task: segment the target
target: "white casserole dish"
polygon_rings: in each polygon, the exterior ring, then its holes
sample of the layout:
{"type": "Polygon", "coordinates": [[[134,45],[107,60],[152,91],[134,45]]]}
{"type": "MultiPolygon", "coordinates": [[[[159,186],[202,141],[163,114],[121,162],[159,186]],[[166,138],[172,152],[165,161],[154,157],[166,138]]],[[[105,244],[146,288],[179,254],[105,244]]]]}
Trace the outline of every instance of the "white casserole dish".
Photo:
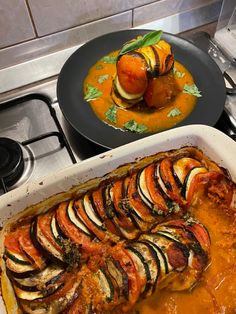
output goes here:
{"type": "MultiPolygon", "coordinates": [[[[106,174],[125,164],[136,161],[146,156],[152,155],[158,152],[181,148],[184,146],[195,146],[202,150],[207,156],[221,166],[229,170],[233,180],[236,181],[236,167],[235,163],[236,149],[236,143],[226,135],[212,127],[201,125],[189,125],[162,132],[117,148],[88,159],[78,164],[74,165],[54,174],[30,183],[27,183],[16,189],[7,193],[0,197],[0,225],[2,226],[7,219],[28,207],[43,201],[47,199],[51,196],[68,190],[74,186],[97,177],[102,177],[106,174]]],[[[0,298],[0,314],[6,314],[4,304],[0,298]]]]}

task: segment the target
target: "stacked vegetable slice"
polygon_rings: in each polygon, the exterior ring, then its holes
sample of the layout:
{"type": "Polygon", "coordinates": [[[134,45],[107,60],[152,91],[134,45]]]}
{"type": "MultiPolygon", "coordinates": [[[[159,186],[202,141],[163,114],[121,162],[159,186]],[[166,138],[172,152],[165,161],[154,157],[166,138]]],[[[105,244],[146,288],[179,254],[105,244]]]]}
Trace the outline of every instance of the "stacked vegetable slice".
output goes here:
{"type": "Polygon", "coordinates": [[[209,197],[220,198],[228,207],[233,197],[233,188],[223,171],[219,167],[210,165],[199,155],[190,150],[184,150],[179,153],[168,154],[122,178],[103,183],[95,190],[89,191],[78,198],[62,203],[46,212],[26,220],[21,226],[17,226],[5,236],[5,251],[4,256],[6,268],[19,304],[26,313],[58,313],[63,310],[67,313],[89,313],[96,308],[96,313],[119,310],[126,311],[138,300],[152,294],[155,290],[164,287],[176,290],[188,289],[198,280],[207,262],[210,244],[208,234],[202,225],[191,219],[187,221],[180,219],[199,193],[207,193],[209,197]]]}

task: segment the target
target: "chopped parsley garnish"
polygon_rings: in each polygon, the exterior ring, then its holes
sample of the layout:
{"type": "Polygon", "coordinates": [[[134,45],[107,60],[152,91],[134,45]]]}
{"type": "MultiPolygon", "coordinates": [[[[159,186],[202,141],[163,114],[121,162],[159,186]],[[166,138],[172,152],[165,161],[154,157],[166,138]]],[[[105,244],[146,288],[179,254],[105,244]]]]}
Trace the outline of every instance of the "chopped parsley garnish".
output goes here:
{"type": "Polygon", "coordinates": [[[115,64],[117,60],[117,57],[115,56],[105,56],[100,60],[103,61],[105,63],[111,64],[115,64]]]}
{"type": "Polygon", "coordinates": [[[183,91],[183,93],[184,93],[190,94],[197,97],[202,97],[201,93],[202,92],[198,90],[198,87],[194,84],[191,85],[185,84],[183,91]]]}
{"type": "Polygon", "coordinates": [[[107,119],[112,122],[115,123],[117,122],[117,107],[116,109],[115,105],[112,105],[105,114],[107,119]]]}
{"type": "Polygon", "coordinates": [[[167,115],[169,117],[174,117],[180,115],[181,115],[181,111],[177,108],[173,108],[167,115]]]}
{"type": "Polygon", "coordinates": [[[98,89],[92,85],[91,84],[87,84],[87,90],[86,94],[84,98],[84,100],[89,101],[94,100],[99,97],[102,96],[102,92],[98,89]]]}
{"type": "Polygon", "coordinates": [[[105,74],[100,76],[99,75],[98,82],[99,83],[101,84],[102,83],[109,78],[109,75],[108,74],[105,74]]]}
{"type": "Polygon", "coordinates": [[[138,133],[142,133],[146,131],[147,129],[147,127],[146,126],[142,124],[138,124],[135,120],[130,120],[124,124],[125,129],[126,129],[132,132],[138,133]]]}
{"type": "Polygon", "coordinates": [[[180,78],[184,77],[185,75],[185,73],[183,72],[178,71],[174,66],[173,71],[173,73],[175,77],[180,78]]]}
{"type": "Polygon", "coordinates": [[[139,48],[142,47],[153,45],[159,42],[163,32],[160,30],[156,31],[153,31],[148,33],[143,36],[138,37],[136,40],[133,40],[129,42],[125,43],[120,51],[119,55],[122,55],[126,53],[139,48]]]}

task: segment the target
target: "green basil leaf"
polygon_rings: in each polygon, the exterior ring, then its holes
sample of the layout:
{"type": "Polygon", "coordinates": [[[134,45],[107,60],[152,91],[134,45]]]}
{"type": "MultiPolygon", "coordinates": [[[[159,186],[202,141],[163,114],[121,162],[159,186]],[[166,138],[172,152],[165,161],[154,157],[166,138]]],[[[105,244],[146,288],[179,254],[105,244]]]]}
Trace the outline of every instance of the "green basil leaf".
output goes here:
{"type": "Polygon", "coordinates": [[[103,62],[109,64],[115,64],[117,60],[117,57],[115,56],[105,56],[100,60],[103,62]]]}
{"type": "Polygon", "coordinates": [[[174,66],[173,71],[173,73],[175,77],[180,78],[184,77],[185,75],[185,73],[183,72],[178,71],[174,66]]]}
{"type": "Polygon", "coordinates": [[[101,84],[102,83],[109,78],[109,75],[108,74],[105,74],[100,76],[99,75],[98,82],[99,83],[101,84]]]}
{"type": "Polygon", "coordinates": [[[147,127],[146,126],[142,124],[138,124],[135,120],[130,120],[124,124],[125,129],[126,129],[132,132],[138,133],[142,133],[146,131],[147,129],[147,127]]]}
{"type": "Polygon", "coordinates": [[[84,98],[84,100],[89,101],[94,100],[99,97],[102,96],[102,92],[98,89],[92,85],[90,84],[87,85],[87,90],[86,94],[84,98]]]}
{"type": "Polygon", "coordinates": [[[115,105],[112,105],[105,114],[107,119],[112,122],[115,123],[117,122],[117,107],[116,109],[115,105]]]}
{"type": "Polygon", "coordinates": [[[197,97],[202,97],[201,92],[201,90],[200,92],[195,84],[190,85],[186,84],[185,85],[183,91],[183,93],[189,94],[193,95],[197,97]]]}
{"type": "Polygon", "coordinates": [[[181,112],[178,108],[174,108],[166,115],[169,117],[173,117],[177,116],[181,114],[181,112]]]}
{"type": "Polygon", "coordinates": [[[122,49],[120,51],[119,55],[122,55],[126,53],[139,48],[142,47],[153,45],[159,42],[162,34],[163,32],[160,30],[156,31],[153,31],[146,34],[142,37],[137,38],[137,39],[127,43],[123,45],[122,49]]]}

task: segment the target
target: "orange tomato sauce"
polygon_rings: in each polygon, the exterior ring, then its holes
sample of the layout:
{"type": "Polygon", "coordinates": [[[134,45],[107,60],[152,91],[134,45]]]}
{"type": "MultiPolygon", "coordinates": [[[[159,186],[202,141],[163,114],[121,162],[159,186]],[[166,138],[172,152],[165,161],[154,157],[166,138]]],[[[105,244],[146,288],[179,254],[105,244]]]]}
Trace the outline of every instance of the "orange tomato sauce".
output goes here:
{"type": "Polygon", "coordinates": [[[198,206],[190,209],[190,214],[198,219],[201,223],[205,225],[210,235],[211,241],[210,260],[208,265],[200,280],[197,284],[191,291],[175,292],[164,290],[160,291],[156,291],[152,297],[141,302],[136,307],[134,313],[145,314],[225,314],[231,314],[236,313],[236,217],[228,216],[216,206],[214,206],[205,200],[202,200],[198,206]]]}
{"type": "MultiPolygon", "coordinates": [[[[184,73],[184,77],[177,77],[173,75],[172,71],[165,75],[172,76],[178,91],[177,96],[174,97],[167,105],[160,109],[151,109],[144,105],[134,107],[126,109],[116,106],[117,111],[116,116],[117,120],[115,124],[107,118],[106,113],[114,103],[111,97],[112,81],[116,73],[116,64],[105,63],[102,59],[91,67],[84,81],[84,95],[86,92],[88,83],[102,92],[102,96],[89,102],[93,110],[98,118],[108,124],[116,128],[124,129],[124,124],[130,120],[134,120],[139,124],[144,124],[147,128],[146,132],[158,132],[175,126],[187,117],[193,110],[196,104],[196,97],[190,94],[184,93],[182,91],[185,84],[192,85],[194,82],[192,75],[184,66],[177,61],[174,64],[174,68],[179,72],[184,73]],[[171,111],[176,108],[179,110],[181,114],[174,116],[168,116],[171,111]],[[104,75],[108,75],[108,79],[105,79],[103,82],[99,83],[99,78],[104,75]]],[[[117,51],[109,54],[108,56],[117,56],[118,52],[117,51]]]]}

